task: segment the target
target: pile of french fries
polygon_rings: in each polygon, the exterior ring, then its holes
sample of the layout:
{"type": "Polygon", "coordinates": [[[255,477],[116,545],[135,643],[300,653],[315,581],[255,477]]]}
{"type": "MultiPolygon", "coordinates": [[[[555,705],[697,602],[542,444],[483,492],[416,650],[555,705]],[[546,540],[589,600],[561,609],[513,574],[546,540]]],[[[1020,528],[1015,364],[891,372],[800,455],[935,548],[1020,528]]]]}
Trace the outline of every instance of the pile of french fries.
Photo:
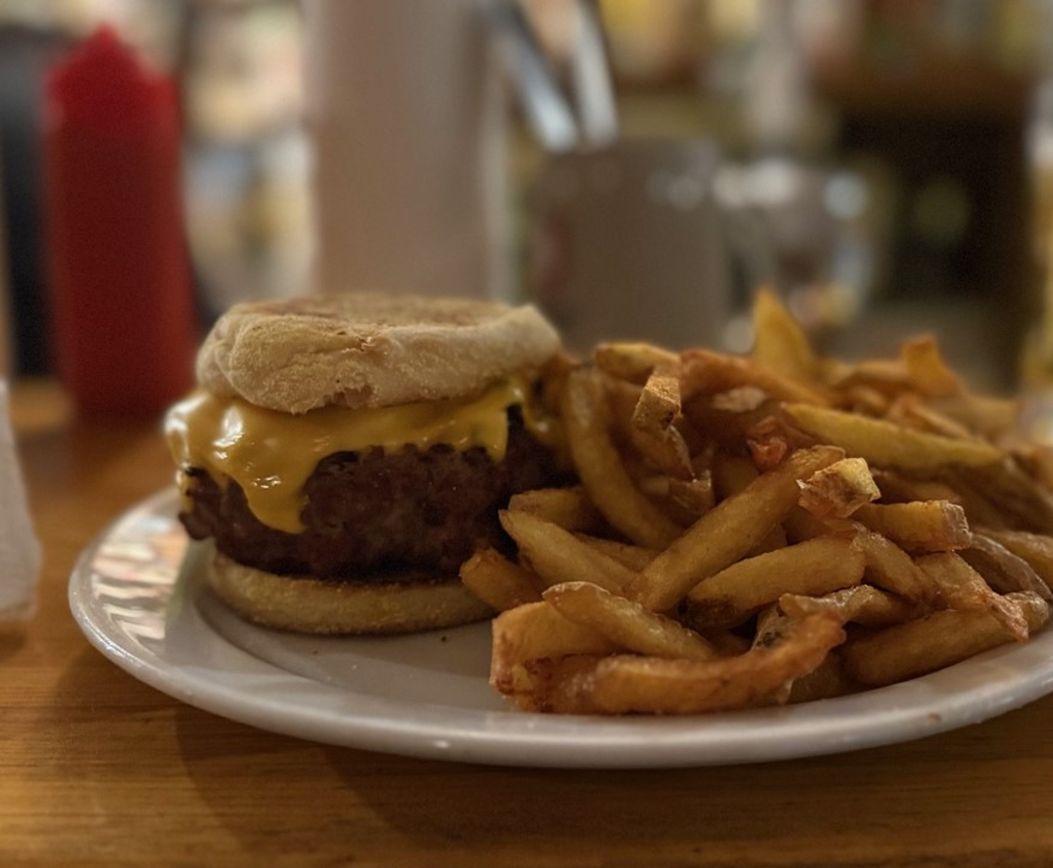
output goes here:
{"type": "Polygon", "coordinates": [[[516,563],[492,549],[477,552],[461,569],[463,583],[494,608],[491,683],[523,710],[583,714],[688,714],[822,699],[902,681],[948,666],[1005,643],[1025,641],[1046,624],[1053,599],[1053,509],[1051,461],[1043,448],[1016,440],[1016,403],[972,394],[945,363],[931,337],[907,341],[896,358],[848,364],[818,357],[797,323],[772,294],[760,293],[754,311],[756,347],[748,358],[695,349],[677,354],[647,344],[600,344],[588,365],[566,366],[546,384],[546,397],[558,404],[565,442],[581,486],[514,495],[500,522],[519,550],[516,563]]]}

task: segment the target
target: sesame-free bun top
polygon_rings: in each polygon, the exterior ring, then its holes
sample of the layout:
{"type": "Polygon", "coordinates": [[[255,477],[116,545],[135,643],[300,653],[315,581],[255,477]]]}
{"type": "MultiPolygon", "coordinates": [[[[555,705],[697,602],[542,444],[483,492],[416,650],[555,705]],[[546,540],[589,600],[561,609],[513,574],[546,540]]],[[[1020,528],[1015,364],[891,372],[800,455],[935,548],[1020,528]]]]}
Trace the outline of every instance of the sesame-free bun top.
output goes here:
{"type": "Polygon", "coordinates": [[[559,350],[559,335],[533,306],[509,307],[502,304],[472,300],[354,293],[306,296],[280,301],[252,302],[234,306],[218,320],[202,346],[197,359],[197,379],[205,389],[220,397],[239,397],[255,405],[294,414],[332,405],[356,408],[389,406],[420,401],[456,398],[475,394],[502,378],[543,364],[559,350]]]}

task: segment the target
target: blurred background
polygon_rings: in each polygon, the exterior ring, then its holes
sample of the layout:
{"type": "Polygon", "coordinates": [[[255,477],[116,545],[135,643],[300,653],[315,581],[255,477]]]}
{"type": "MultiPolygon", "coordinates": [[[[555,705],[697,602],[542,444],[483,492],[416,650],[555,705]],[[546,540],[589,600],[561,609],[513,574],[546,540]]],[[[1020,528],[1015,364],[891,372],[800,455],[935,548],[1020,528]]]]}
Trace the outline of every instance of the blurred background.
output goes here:
{"type": "MultiPolygon", "coordinates": [[[[62,249],[49,246],[47,169],[47,78],[101,23],[109,23],[139,62],[172,78],[178,105],[181,209],[195,317],[202,327],[235,300],[360,287],[481,294],[537,301],[580,346],[597,337],[646,337],[681,345],[704,341],[737,351],[749,348],[749,295],[761,282],[777,288],[826,349],[848,355],[891,354],[898,338],[924,329],[938,332],[949,356],[978,385],[1004,390],[1044,381],[1053,363],[1044,275],[1053,222],[1053,1],[1036,0],[601,0],[596,7],[567,0],[534,0],[521,5],[564,106],[539,84],[506,4],[400,2],[381,4],[265,0],[0,0],[0,284],[6,285],[11,368],[19,376],[53,371],[52,281],[62,249]],[[606,54],[597,59],[581,16],[598,7],[606,54]],[[603,74],[612,80],[617,114],[605,113],[603,74]],[[452,243],[446,237],[426,238],[438,225],[460,233],[452,243]],[[565,134],[567,107],[576,129],[565,134]]],[[[72,216],[90,225],[104,212],[72,216]]]]}

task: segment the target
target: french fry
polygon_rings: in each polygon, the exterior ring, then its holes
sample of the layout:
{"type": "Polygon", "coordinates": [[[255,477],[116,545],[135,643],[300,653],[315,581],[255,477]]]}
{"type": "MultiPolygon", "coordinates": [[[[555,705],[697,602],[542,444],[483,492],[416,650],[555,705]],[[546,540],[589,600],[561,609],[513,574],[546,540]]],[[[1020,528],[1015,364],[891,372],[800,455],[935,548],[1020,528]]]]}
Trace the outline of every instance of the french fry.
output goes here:
{"type": "Polygon", "coordinates": [[[496,550],[487,548],[478,551],[460,567],[460,579],[475,595],[498,611],[505,611],[530,602],[541,601],[541,584],[539,579],[524,568],[509,561],[496,550]]]}
{"type": "Polygon", "coordinates": [[[890,403],[889,398],[879,390],[863,383],[846,387],[840,391],[842,399],[839,403],[840,408],[870,416],[882,417],[887,413],[890,403]]]}
{"type": "Polygon", "coordinates": [[[595,709],[578,687],[580,678],[588,678],[605,658],[595,653],[562,657],[533,659],[517,666],[513,670],[514,678],[506,680],[505,687],[501,692],[521,710],[534,713],[593,714],[595,709]]]}
{"type": "Polygon", "coordinates": [[[946,501],[922,501],[899,504],[868,504],[860,506],[852,517],[871,530],[882,535],[908,551],[946,551],[969,547],[971,540],[971,535],[964,511],[960,506],[946,501]]]}
{"type": "Polygon", "coordinates": [[[567,530],[591,533],[603,532],[606,524],[581,487],[537,489],[516,494],[511,497],[508,507],[511,511],[528,513],[555,524],[567,530]]]}
{"type": "Polygon", "coordinates": [[[863,552],[849,540],[831,537],[822,537],[737,562],[700,582],[687,594],[693,623],[707,627],[730,627],[741,623],[762,606],[775,602],[784,594],[819,595],[860,584],[866,563],[863,552]]]}
{"type": "Polygon", "coordinates": [[[549,706],[551,710],[611,714],[639,712],[662,714],[691,714],[747,707],[765,702],[788,681],[805,675],[820,665],[829,650],[843,641],[844,633],[836,619],[825,615],[815,615],[790,625],[783,641],[771,648],[757,648],[738,656],[705,662],[633,656],[612,656],[567,675],[556,698],[549,706]]]}
{"type": "Polygon", "coordinates": [[[973,532],[971,546],[958,552],[960,556],[984,577],[994,591],[1003,594],[1019,591],[1028,591],[1036,593],[1048,603],[1053,603],[1053,594],[1046,583],[1025,559],[1015,554],[991,537],[973,532]]]}
{"type": "Polygon", "coordinates": [[[547,658],[556,658],[579,654],[603,654],[612,653],[620,649],[600,633],[570,621],[545,602],[524,605],[501,613],[492,622],[491,684],[501,693],[510,693],[523,688],[524,674],[519,668],[528,661],[547,658]]]}
{"type": "Polygon", "coordinates": [[[630,423],[624,429],[627,441],[640,457],[656,470],[678,479],[690,479],[692,472],[689,449],[678,429],[672,426],[663,430],[638,428],[630,423]]]}
{"type": "Polygon", "coordinates": [[[713,464],[713,480],[719,500],[722,500],[737,494],[743,490],[760,475],[751,459],[742,456],[729,454],[722,452],[718,452],[714,455],[713,464]]]}
{"type": "Polygon", "coordinates": [[[939,471],[940,483],[945,484],[956,493],[954,501],[960,504],[965,512],[970,525],[983,525],[989,528],[1004,529],[1015,523],[1016,519],[1012,518],[1003,510],[994,504],[980,486],[967,479],[958,468],[949,467],[939,471]]]}
{"type": "Polygon", "coordinates": [[[825,381],[840,393],[847,394],[862,387],[888,397],[898,394],[910,387],[908,372],[900,359],[870,359],[851,364],[827,363],[824,368],[825,381]]]}
{"type": "Polygon", "coordinates": [[[1035,479],[1028,475],[1013,457],[996,466],[965,468],[954,468],[954,478],[970,484],[999,512],[1011,522],[1013,529],[1019,529],[1040,533],[1053,533],[1053,494],[1035,479]]]}
{"type": "Polygon", "coordinates": [[[917,603],[912,603],[869,585],[858,585],[817,597],[794,594],[783,594],[779,599],[779,608],[789,617],[800,618],[810,614],[827,612],[837,615],[844,623],[853,622],[872,627],[887,626],[916,618],[924,613],[917,603]]]}
{"type": "Polygon", "coordinates": [[[558,417],[562,399],[562,393],[567,377],[577,366],[576,360],[564,352],[559,352],[544,364],[539,374],[539,380],[541,384],[541,402],[546,412],[553,417],[558,417]]]}
{"type": "Polygon", "coordinates": [[[757,360],[771,369],[798,380],[809,382],[816,380],[819,366],[818,361],[807,337],[796,320],[770,290],[762,289],[756,296],[752,312],[755,337],[755,343],[752,355],[757,360]]]}
{"type": "Polygon", "coordinates": [[[882,494],[871,475],[867,462],[859,458],[846,458],[818,471],[801,484],[800,506],[819,518],[847,518],[861,506],[878,499],[882,494]]]}
{"type": "Polygon", "coordinates": [[[943,500],[963,506],[970,521],[972,520],[959,492],[949,484],[934,480],[918,480],[892,470],[872,470],[874,479],[880,490],[882,503],[903,503],[917,501],[943,500]]]}
{"type": "Polygon", "coordinates": [[[587,581],[618,592],[633,580],[637,574],[613,558],[580,540],[572,533],[529,513],[505,510],[499,513],[502,526],[518,545],[521,560],[525,559],[529,565],[547,586],[567,581],[587,581]]]}
{"type": "Polygon", "coordinates": [[[639,385],[643,385],[656,367],[675,367],[680,363],[677,354],[646,343],[619,342],[600,343],[594,350],[593,359],[597,367],[602,371],[616,378],[639,385]]]}
{"type": "Polygon", "coordinates": [[[841,696],[854,692],[859,686],[845,673],[840,654],[835,649],[827,654],[826,658],[817,668],[793,681],[788,698],[789,704],[796,704],[841,696]]]}
{"type": "Polygon", "coordinates": [[[974,436],[966,427],[924,404],[918,395],[911,393],[906,393],[897,397],[889,406],[885,416],[888,421],[921,431],[957,439],[969,439],[974,436]]]}
{"type": "MultiPolygon", "coordinates": [[[[844,648],[842,654],[848,674],[860,683],[870,686],[883,686],[932,672],[1012,641],[1014,637],[991,613],[979,611],[941,610],[915,621],[892,627],[853,641],[844,648]]],[[[1029,635],[1040,630],[1049,617],[1049,607],[1041,598],[1028,592],[1009,594],[1009,600],[1022,611],[1029,635]]]]}
{"type": "Polygon", "coordinates": [[[988,440],[997,441],[1016,428],[1020,410],[1020,402],[1015,400],[979,396],[969,393],[964,393],[944,398],[935,398],[930,401],[931,407],[988,440]]]}
{"type": "Polygon", "coordinates": [[[715,648],[697,633],[684,627],[676,621],[654,613],[631,601],[590,584],[581,582],[570,582],[551,587],[544,592],[544,600],[571,621],[595,630],[620,647],[637,653],[676,659],[711,660],[719,656],[715,648]]]}
{"type": "Polygon", "coordinates": [[[930,397],[950,397],[962,393],[962,386],[958,377],[942,358],[935,338],[929,334],[906,340],[901,346],[900,356],[912,388],[923,395],[930,397]]]}
{"type": "Polygon", "coordinates": [[[1004,546],[1009,551],[1025,560],[1047,585],[1053,588],[1053,537],[1019,531],[1008,531],[983,528],[982,534],[1004,546]]]}
{"type": "Polygon", "coordinates": [[[841,447],[850,455],[865,458],[870,465],[920,471],[930,471],[949,465],[985,466],[999,463],[1006,456],[1003,451],[983,441],[959,440],[912,430],[880,419],[873,419],[837,410],[802,403],[784,404],[784,409],[800,427],[820,441],[841,447]]]}
{"type": "Polygon", "coordinates": [[[783,465],[759,477],[739,493],[723,501],[705,515],[648,565],[627,587],[627,596],[656,611],[670,610],[697,583],[733,563],[752,549],[780,523],[795,505],[799,492],[797,481],[843,457],[841,450],[828,447],[816,447],[792,454],[783,465]]]}
{"type": "Polygon", "coordinates": [[[701,478],[685,481],[664,476],[643,478],[639,482],[639,489],[649,496],[660,500],[674,519],[685,527],[693,523],[702,515],[714,506],[715,500],[710,475],[706,472],[701,478]]]}
{"type": "Polygon", "coordinates": [[[955,553],[940,553],[922,557],[917,560],[918,567],[935,582],[939,588],[944,602],[948,608],[964,611],[976,611],[987,612],[1000,623],[1008,634],[1017,641],[1025,641],[1029,635],[1025,618],[1019,607],[1012,599],[995,593],[980,574],[955,553]]]}
{"type": "Polygon", "coordinates": [[[831,398],[819,387],[806,384],[790,378],[754,359],[728,355],[706,350],[688,350],[681,354],[681,387],[683,395],[714,394],[745,386],[751,386],[761,390],[773,399],[825,406],[831,404],[831,398]]]}
{"type": "Polygon", "coordinates": [[[648,377],[642,389],[631,418],[632,424],[640,429],[666,429],[672,426],[676,418],[681,412],[680,386],[677,366],[656,366],[648,377]]]}
{"type": "MultiPolygon", "coordinates": [[[[755,634],[749,650],[770,649],[784,641],[790,628],[795,622],[781,613],[777,605],[769,605],[757,614],[755,634]]],[[[789,700],[792,690],[792,680],[787,680],[769,695],[767,702],[774,705],[786,704],[789,700]]]]}
{"type": "Polygon", "coordinates": [[[728,454],[745,454],[746,448],[745,438],[755,425],[771,415],[777,409],[777,403],[765,398],[761,404],[752,409],[729,409],[719,406],[719,398],[727,397],[730,393],[721,393],[720,395],[710,396],[702,395],[684,398],[683,411],[686,418],[695,429],[713,440],[728,454]]]}
{"type": "Polygon", "coordinates": [[[783,521],[783,526],[788,542],[797,543],[818,537],[830,535],[831,531],[828,525],[822,520],[797,505],[790,512],[783,521]]]}
{"type": "Polygon", "coordinates": [[[590,499],[610,524],[635,543],[654,548],[664,547],[681,533],[681,529],[636,489],[620,458],[609,432],[609,413],[600,381],[590,370],[582,369],[569,375],[564,394],[563,417],[575,466],[590,499]]]}
{"type": "Polygon", "coordinates": [[[655,368],[647,379],[632,413],[629,433],[634,447],[657,468],[675,478],[689,480],[692,475],[690,453],[686,442],[675,424],[681,412],[680,390],[678,372],[674,367],[659,366],[655,368]]]}
{"type": "Polygon", "coordinates": [[[659,554],[657,550],[642,547],[580,533],[574,535],[584,543],[615,560],[634,572],[639,572],[659,554]]]}
{"type": "Polygon", "coordinates": [[[754,463],[760,471],[770,470],[782,462],[787,455],[799,448],[806,448],[816,444],[813,438],[804,434],[798,429],[780,412],[768,416],[752,426],[746,431],[746,442],[754,463]]]}
{"type": "Polygon", "coordinates": [[[861,527],[855,538],[856,545],[863,550],[866,563],[866,577],[869,582],[906,599],[931,605],[939,600],[939,590],[934,581],[921,571],[910,556],[897,545],[879,534],[868,531],[861,527]]]}

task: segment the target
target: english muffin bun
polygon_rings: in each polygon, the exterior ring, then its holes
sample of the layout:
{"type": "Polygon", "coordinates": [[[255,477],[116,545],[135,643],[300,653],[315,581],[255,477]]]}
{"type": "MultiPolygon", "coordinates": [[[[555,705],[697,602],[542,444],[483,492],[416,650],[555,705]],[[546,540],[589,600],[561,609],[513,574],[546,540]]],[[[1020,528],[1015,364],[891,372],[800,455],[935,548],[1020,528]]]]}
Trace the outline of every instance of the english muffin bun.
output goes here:
{"type": "Polygon", "coordinates": [[[282,576],[242,565],[217,552],[213,557],[208,577],[209,585],[220,599],[248,620],[268,627],[310,634],[399,634],[451,627],[480,620],[493,614],[492,609],[476,597],[456,578],[437,582],[428,576],[406,577],[387,582],[321,581],[309,576],[282,576]]]}
{"type": "Polygon", "coordinates": [[[535,309],[466,300],[349,294],[236,305],[218,321],[200,351],[197,371],[202,389],[170,409],[165,426],[184,498],[180,517],[193,539],[210,539],[216,548],[209,582],[218,596],[247,619],[267,626],[308,633],[399,633],[447,627],[487,617],[492,611],[460,584],[458,569],[478,547],[508,547],[496,515],[513,493],[567,481],[550,447],[556,423],[540,404],[537,387],[541,369],[559,350],[559,336],[535,309]]]}
{"type": "Polygon", "coordinates": [[[332,405],[354,408],[384,407],[411,402],[456,398],[475,393],[501,378],[544,363],[556,353],[561,343],[555,329],[531,306],[512,307],[469,299],[441,299],[359,293],[333,296],[310,296],[284,301],[244,303],[231,308],[213,328],[198,356],[197,374],[200,385],[217,396],[241,398],[257,406],[294,414],[332,405]]]}

